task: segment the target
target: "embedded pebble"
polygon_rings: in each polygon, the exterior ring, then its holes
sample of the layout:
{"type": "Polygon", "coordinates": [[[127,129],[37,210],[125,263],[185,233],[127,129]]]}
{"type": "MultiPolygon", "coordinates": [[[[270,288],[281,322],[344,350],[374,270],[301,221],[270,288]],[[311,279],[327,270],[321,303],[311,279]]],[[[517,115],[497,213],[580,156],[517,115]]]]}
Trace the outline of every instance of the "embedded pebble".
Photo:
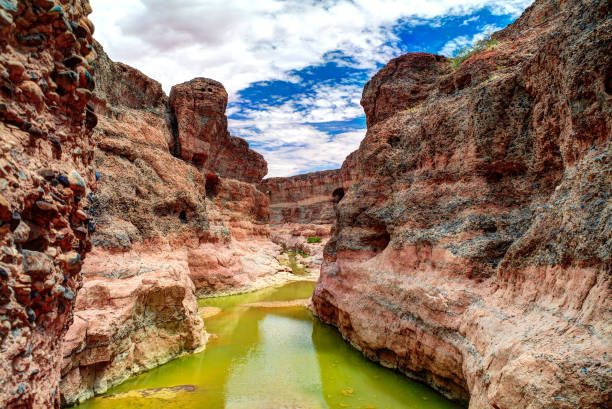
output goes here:
{"type": "Polygon", "coordinates": [[[68,181],[71,189],[74,191],[84,192],[87,187],[85,182],[79,173],[76,170],[72,170],[68,176],[68,181]]]}

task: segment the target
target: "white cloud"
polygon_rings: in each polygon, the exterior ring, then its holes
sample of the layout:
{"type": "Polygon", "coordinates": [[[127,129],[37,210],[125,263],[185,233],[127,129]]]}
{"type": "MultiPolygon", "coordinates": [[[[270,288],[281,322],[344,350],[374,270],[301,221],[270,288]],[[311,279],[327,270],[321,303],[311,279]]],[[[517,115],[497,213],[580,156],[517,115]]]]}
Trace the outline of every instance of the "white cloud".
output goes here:
{"type": "Polygon", "coordinates": [[[310,141],[302,145],[281,146],[272,150],[261,151],[269,165],[269,172],[267,177],[288,176],[304,173],[314,169],[331,169],[340,167],[347,155],[358,148],[359,144],[365,135],[365,129],[341,133],[332,137],[309,126],[297,124],[297,127],[293,126],[285,128],[278,127],[274,130],[281,133],[290,132],[295,132],[310,138],[310,141]]]}
{"type": "Polygon", "coordinates": [[[352,58],[353,65],[372,70],[377,63],[383,63],[400,53],[392,27],[401,19],[433,19],[450,15],[466,15],[484,7],[490,7],[494,13],[518,15],[531,0],[506,0],[501,4],[494,0],[423,0],[418,2],[401,0],[179,0],[92,0],[93,11],[91,18],[96,25],[96,36],[112,58],[134,66],[162,83],[166,92],[173,85],[201,75],[223,82],[231,96],[254,82],[277,79],[289,81],[288,71],[322,63],[329,52],[337,51],[352,58]]]}
{"type": "Polygon", "coordinates": [[[466,36],[459,36],[447,42],[438,52],[438,53],[447,57],[454,56],[458,52],[465,49],[465,48],[473,45],[477,42],[486,38],[492,33],[501,29],[501,27],[489,24],[482,27],[480,32],[470,37],[466,36]]]}
{"type": "MultiPolygon", "coordinates": [[[[232,134],[246,138],[265,156],[270,171],[268,176],[287,176],[319,168],[337,168],[351,151],[357,148],[365,133],[365,129],[333,134],[314,124],[335,121],[347,121],[364,116],[360,104],[362,85],[353,85],[350,79],[339,85],[305,83],[290,72],[331,62],[372,72],[380,65],[402,53],[394,30],[397,24],[440,26],[446,16],[467,16],[487,6],[493,14],[518,16],[532,0],[425,0],[418,1],[392,0],[91,0],[94,11],[90,17],[96,26],[95,37],[100,41],[111,58],[134,66],[149,76],[161,82],[167,93],[172,85],[201,76],[216,79],[224,84],[233,102],[226,113],[242,119],[230,119],[229,127],[232,134]],[[250,106],[239,100],[238,92],[255,83],[276,80],[299,83],[305,90],[288,101],[277,104],[250,106]]],[[[497,28],[485,25],[480,33],[472,37],[458,37],[446,44],[439,52],[449,56],[460,48],[471,44],[497,28]]]]}
{"type": "Polygon", "coordinates": [[[355,130],[334,135],[325,132],[312,125],[334,121],[347,121],[364,115],[359,103],[361,95],[361,87],[357,85],[318,85],[313,88],[314,93],[310,95],[304,94],[277,106],[265,105],[239,110],[244,119],[230,119],[229,126],[233,134],[247,139],[257,145],[268,162],[269,172],[268,177],[285,176],[306,172],[314,168],[338,168],[346,156],[358,147],[365,134],[365,129],[355,130]]]}
{"type": "Polygon", "coordinates": [[[475,22],[479,20],[480,16],[476,15],[477,16],[474,16],[464,20],[461,25],[464,26],[468,25],[475,22]]]}

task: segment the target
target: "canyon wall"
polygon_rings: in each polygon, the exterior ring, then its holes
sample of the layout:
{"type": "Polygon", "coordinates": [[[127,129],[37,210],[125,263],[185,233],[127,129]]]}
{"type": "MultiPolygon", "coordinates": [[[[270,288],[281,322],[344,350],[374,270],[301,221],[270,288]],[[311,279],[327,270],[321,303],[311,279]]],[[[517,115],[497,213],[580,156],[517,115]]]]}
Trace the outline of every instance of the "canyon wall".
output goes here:
{"type": "Polygon", "coordinates": [[[61,390],[62,405],[66,405],[87,399],[126,379],[131,375],[163,363],[187,351],[192,351],[204,346],[206,339],[202,321],[198,315],[194,288],[186,261],[164,257],[164,245],[181,234],[190,235],[199,228],[203,230],[207,224],[204,200],[206,179],[188,164],[170,155],[169,148],[172,141],[171,123],[167,99],[159,84],[131,67],[111,61],[96,42],[95,80],[98,86],[91,104],[100,119],[92,137],[99,191],[89,196],[93,251],[83,267],[83,287],[76,296],[74,321],[64,339],[61,390]],[[136,248],[139,244],[160,237],[165,239],[136,248]],[[179,219],[179,211],[189,212],[184,221],[179,219]]]}
{"type": "Polygon", "coordinates": [[[89,136],[97,119],[87,106],[94,87],[91,62],[96,58],[91,46],[93,26],[86,16],[92,11],[86,0],[67,0],[58,5],[51,1],[23,1],[8,0],[0,2],[0,313],[0,408],[59,408],[58,384],[60,377],[61,351],[58,341],[71,323],[75,295],[81,284],[81,263],[90,247],[88,236],[90,227],[86,210],[90,191],[95,185],[89,136]]]}
{"type": "Polygon", "coordinates": [[[133,68],[110,60],[100,45],[96,43],[95,81],[98,85],[93,102],[99,121],[92,137],[95,144],[94,161],[99,179],[97,192],[92,196],[90,209],[95,230],[92,236],[93,249],[83,267],[84,286],[77,296],[74,322],[64,340],[61,390],[63,405],[69,405],[103,392],[134,374],[161,364],[180,355],[203,348],[208,338],[198,311],[196,296],[242,291],[293,278],[276,258],[281,248],[269,240],[269,199],[250,182],[260,182],[268,167],[260,155],[249,149],[248,143],[227,133],[225,111],[228,96],[220,83],[200,78],[174,87],[168,99],[160,84],[133,68]]]}
{"type": "Polygon", "coordinates": [[[261,154],[249,149],[248,144],[245,140],[230,135],[227,126],[227,119],[225,112],[228,101],[228,94],[221,83],[207,78],[197,78],[190,81],[174,86],[170,94],[170,105],[173,110],[176,121],[177,133],[173,147],[174,151],[184,159],[207,172],[215,172],[221,176],[251,183],[258,183],[267,174],[267,164],[261,154]]]}
{"type": "Polygon", "coordinates": [[[303,255],[308,254],[300,262],[308,269],[312,271],[319,270],[322,260],[323,248],[329,238],[332,225],[335,219],[334,207],[344,194],[344,190],[350,183],[350,178],[339,169],[307,173],[291,177],[266,178],[257,187],[268,196],[270,203],[270,221],[271,239],[286,249],[299,250],[303,255]],[[320,242],[309,242],[308,238],[320,238],[320,242]]]}
{"type": "Polygon", "coordinates": [[[343,187],[340,169],[308,173],[291,177],[266,178],[257,186],[261,191],[267,194],[270,201],[270,225],[289,223],[331,225],[335,220],[333,192],[343,187]]]}
{"type": "Polygon", "coordinates": [[[362,100],[369,130],[359,149],[343,164],[343,171],[353,174],[353,183],[338,204],[334,231],[324,251],[324,262],[313,298],[313,309],[320,318],[338,328],[343,336],[370,358],[430,384],[444,394],[479,409],[526,408],[610,408],[612,308],[612,152],[610,132],[612,123],[612,18],[607,2],[537,0],[515,23],[495,34],[485,48],[476,52],[455,68],[446,57],[414,52],[392,60],[365,85],[362,100]]]}

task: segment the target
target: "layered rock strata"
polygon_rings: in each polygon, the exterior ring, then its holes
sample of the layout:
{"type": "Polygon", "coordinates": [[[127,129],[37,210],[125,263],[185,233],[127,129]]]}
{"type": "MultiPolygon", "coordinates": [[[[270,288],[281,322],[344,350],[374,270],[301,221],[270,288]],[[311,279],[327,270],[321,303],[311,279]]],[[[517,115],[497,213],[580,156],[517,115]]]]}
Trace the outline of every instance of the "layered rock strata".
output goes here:
{"type": "Polygon", "coordinates": [[[86,16],[92,11],[86,0],[66,0],[57,5],[52,1],[5,0],[0,3],[0,408],[59,408],[58,382],[60,377],[61,353],[58,341],[71,323],[75,295],[81,284],[81,264],[90,246],[88,234],[93,227],[86,209],[89,204],[90,191],[95,185],[91,162],[93,154],[89,141],[89,134],[96,121],[95,115],[87,108],[94,86],[91,63],[96,56],[91,46],[93,26],[86,16]]]}
{"type": "Polygon", "coordinates": [[[331,225],[335,221],[334,206],[334,191],[338,195],[343,186],[340,169],[308,173],[291,177],[278,177],[264,179],[257,187],[268,196],[270,201],[270,224],[285,224],[289,223],[331,225]]]}
{"type": "Polygon", "coordinates": [[[473,54],[456,69],[445,57],[413,52],[393,60],[365,85],[362,101],[369,125],[366,138],[342,168],[352,167],[353,183],[337,206],[336,222],[313,298],[313,308],[321,319],[338,327],[343,336],[370,358],[426,382],[450,397],[468,403],[470,408],[598,408],[610,406],[612,327],[612,180],[611,115],[612,19],[607,2],[537,0],[515,23],[494,35],[486,48],[473,54]]]}
{"type": "Polygon", "coordinates": [[[90,398],[96,393],[105,392],[108,388],[125,380],[131,375],[158,366],[188,351],[194,351],[204,346],[207,334],[204,330],[202,321],[197,313],[198,308],[193,285],[184,262],[162,258],[151,258],[126,257],[121,263],[116,257],[109,260],[107,255],[94,253],[84,285],[77,298],[74,322],[63,340],[63,352],[64,362],[61,388],[63,404],[69,404],[90,398]],[[120,279],[109,279],[104,273],[121,273],[124,277],[120,279]]]}
{"type": "Polygon", "coordinates": [[[272,240],[286,249],[295,250],[309,254],[304,263],[308,268],[318,270],[321,264],[323,247],[329,238],[332,224],[335,218],[334,207],[344,194],[344,189],[350,185],[350,177],[343,177],[340,169],[308,173],[291,177],[278,177],[264,179],[258,186],[259,190],[265,193],[270,201],[270,227],[272,240]],[[308,238],[321,238],[320,242],[308,242],[308,238]]]}
{"type": "MultiPolygon", "coordinates": [[[[182,131],[191,120],[211,106],[219,107],[216,120],[225,124],[224,110],[228,95],[197,94],[204,79],[192,81],[193,92],[181,84],[172,105],[158,83],[131,67],[111,61],[97,43],[96,81],[99,85],[93,101],[100,121],[92,137],[95,143],[94,160],[100,180],[90,208],[97,226],[92,238],[93,249],[83,268],[84,279],[83,288],[76,298],[75,321],[64,340],[61,390],[63,405],[69,405],[101,393],[132,375],[204,346],[207,336],[197,310],[196,296],[241,291],[275,283],[291,276],[276,260],[280,247],[269,240],[269,201],[253,184],[220,175],[259,180],[265,171],[265,162],[249,161],[251,156],[260,158],[243,142],[235,150],[228,133],[209,138],[210,145],[197,147],[199,153],[215,161],[194,164],[177,155],[176,123],[182,131]],[[232,175],[224,171],[225,161],[236,161],[245,173],[232,175]]],[[[221,132],[218,128],[202,128],[194,124],[190,130],[199,136],[221,132]]]]}

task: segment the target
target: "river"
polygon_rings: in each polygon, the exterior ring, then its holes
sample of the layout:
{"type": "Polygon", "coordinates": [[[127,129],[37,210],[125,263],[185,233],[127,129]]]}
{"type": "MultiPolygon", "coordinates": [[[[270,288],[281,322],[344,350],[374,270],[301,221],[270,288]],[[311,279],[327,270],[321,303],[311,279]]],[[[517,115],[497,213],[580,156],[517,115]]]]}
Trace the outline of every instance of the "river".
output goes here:
{"type": "Polygon", "coordinates": [[[301,299],[311,296],[314,286],[313,282],[296,282],[277,288],[270,288],[246,294],[199,300],[200,306],[219,312],[205,320],[207,331],[218,335],[208,343],[205,351],[182,357],[132,378],[103,395],[76,406],[80,409],[306,409],[332,408],[455,409],[460,408],[430,388],[371,362],[346,343],[335,329],[322,323],[303,306],[289,306],[273,307],[269,305],[245,306],[245,304],[301,299]]]}

